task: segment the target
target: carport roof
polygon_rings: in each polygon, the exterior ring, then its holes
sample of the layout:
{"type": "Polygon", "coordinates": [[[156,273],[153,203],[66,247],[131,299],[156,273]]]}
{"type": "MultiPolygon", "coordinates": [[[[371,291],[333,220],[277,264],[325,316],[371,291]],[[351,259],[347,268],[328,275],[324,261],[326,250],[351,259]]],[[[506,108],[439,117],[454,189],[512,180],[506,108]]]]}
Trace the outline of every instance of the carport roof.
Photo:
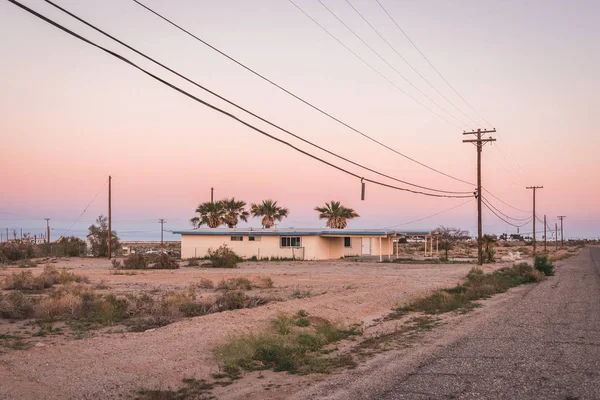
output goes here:
{"type": "Polygon", "coordinates": [[[187,235],[203,235],[207,236],[222,235],[259,236],[380,236],[385,237],[390,235],[409,236],[421,236],[433,234],[433,230],[411,231],[407,231],[384,229],[340,229],[318,228],[279,228],[265,229],[261,228],[257,229],[249,228],[199,228],[201,229],[173,231],[174,234],[187,235]]]}

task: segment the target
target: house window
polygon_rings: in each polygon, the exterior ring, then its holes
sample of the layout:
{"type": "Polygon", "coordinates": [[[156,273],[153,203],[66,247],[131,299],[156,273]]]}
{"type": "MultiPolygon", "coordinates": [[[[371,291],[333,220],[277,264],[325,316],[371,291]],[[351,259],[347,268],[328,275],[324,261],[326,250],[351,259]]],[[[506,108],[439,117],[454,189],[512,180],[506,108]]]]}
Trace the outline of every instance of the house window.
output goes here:
{"type": "Polygon", "coordinates": [[[243,236],[231,236],[231,241],[243,241],[243,236]]]}
{"type": "Polygon", "coordinates": [[[349,248],[353,247],[352,246],[351,243],[351,238],[349,237],[344,237],[344,247],[349,248]]]}
{"type": "Polygon", "coordinates": [[[252,241],[261,241],[261,237],[259,236],[249,236],[249,239],[247,240],[252,241]]]}
{"type": "Polygon", "coordinates": [[[281,242],[281,247],[301,247],[301,238],[298,236],[283,236],[285,237],[281,237],[280,244],[281,242]]]}

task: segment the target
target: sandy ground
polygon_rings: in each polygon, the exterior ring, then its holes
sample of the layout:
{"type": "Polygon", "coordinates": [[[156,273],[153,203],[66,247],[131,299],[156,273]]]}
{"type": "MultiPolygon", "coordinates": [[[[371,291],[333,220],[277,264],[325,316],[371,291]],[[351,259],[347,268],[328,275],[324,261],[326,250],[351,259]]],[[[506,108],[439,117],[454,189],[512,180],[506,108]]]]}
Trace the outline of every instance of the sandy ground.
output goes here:
{"type": "MultiPolygon", "coordinates": [[[[272,291],[282,298],[294,290],[310,291],[313,297],[273,302],[258,308],[223,312],[184,320],[164,327],[140,333],[101,333],[94,337],[77,340],[64,336],[33,338],[37,344],[28,350],[0,353],[0,399],[76,399],[128,397],[141,388],[178,388],[185,377],[210,380],[210,375],[219,371],[211,351],[230,335],[264,329],[278,312],[294,313],[303,308],[312,315],[347,324],[358,323],[368,324],[385,315],[396,305],[440,287],[454,285],[463,279],[473,264],[404,264],[337,261],[327,262],[264,262],[244,263],[236,270],[187,268],[165,271],[144,271],[131,276],[111,274],[109,261],[94,259],[63,259],[53,265],[68,268],[79,274],[89,277],[92,285],[102,284],[117,292],[183,289],[205,277],[217,282],[224,278],[243,276],[253,279],[262,276],[270,276],[276,284],[272,291]]],[[[213,393],[219,398],[284,398],[299,386],[327,378],[323,376],[299,377],[283,373],[262,372],[249,374],[227,388],[216,388],[213,393]],[[264,390],[268,387],[283,388],[287,386],[288,390],[264,390]]],[[[5,321],[0,320],[0,334],[11,329],[5,321]]],[[[0,271],[0,279],[12,272],[20,269],[11,268],[0,271]]],[[[497,263],[483,268],[490,270],[513,263],[497,263]]],[[[36,274],[42,271],[40,267],[32,270],[36,274]]]]}

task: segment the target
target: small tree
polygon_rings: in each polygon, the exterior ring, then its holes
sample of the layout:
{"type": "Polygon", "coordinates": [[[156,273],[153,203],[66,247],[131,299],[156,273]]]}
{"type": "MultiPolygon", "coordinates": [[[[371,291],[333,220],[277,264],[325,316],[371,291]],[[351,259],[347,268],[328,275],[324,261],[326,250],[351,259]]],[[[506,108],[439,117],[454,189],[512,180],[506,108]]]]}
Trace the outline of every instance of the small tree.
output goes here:
{"type": "MultiPolygon", "coordinates": [[[[91,225],[89,229],[88,239],[91,247],[91,252],[94,257],[106,257],[108,254],[108,242],[107,238],[108,234],[108,219],[101,214],[97,219],[95,224],[91,225]]],[[[121,249],[121,245],[116,232],[112,230],[111,235],[111,253],[114,253],[121,249]]]]}
{"type": "Polygon", "coordinates": [[[468,239],[469,237],[468,231],[466,231],[456,228],[440,226],[435,230],[438,235],[438,242],[439,248],[445,251],[445,255],[444,259],[448,262],[448,254],[449,250],[453,249],[458,242],[468,239]]]}
{"type": "Polygon", "coordinates": [[[263,226],[263,228],[267,229],[273,227],[276,221],[281,222],[283,218],[287,217],[289,214],[289,210],[286,208],[277,206],[277,201],[270,200],[272,199],[262,200],[262,203],[258,204],[251,204],[251,213],[253,217],[263,217],[261,222],[263,226]]]}
{"type": "Polygon", "coordinates": [[[87,246],[85,241],[81,239],[73,236],[63,238],[59,245],[62,247],[64,255],[70,257],[84,256],[86,254],[86,250],[87,246]]]}
{"type": "Polygon", "coordinates": [[[482,258],[484,261],[489,263],[494,262],[494,258],[495,252],[494,247],[498,244],[498,240],[496,236],[488,234],[484,234],[482,237],[482,243],[484,248],[482,258]]]}

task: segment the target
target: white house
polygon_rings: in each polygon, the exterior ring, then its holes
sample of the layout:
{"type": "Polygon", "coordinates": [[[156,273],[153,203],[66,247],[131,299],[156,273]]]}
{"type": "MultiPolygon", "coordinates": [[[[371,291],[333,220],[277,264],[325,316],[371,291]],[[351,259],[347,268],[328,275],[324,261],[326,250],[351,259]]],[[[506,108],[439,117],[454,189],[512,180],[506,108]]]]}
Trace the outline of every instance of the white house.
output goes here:
{"type": "Polygon", "coordinates": [[[427,238],[433,235],[433,231],[409,232],[380,229],[298,229],[290,228],[284,229],[276,228],[272,229],[232,228],[203,228],[194,230],[176,231],[172,233],[181,235],[181,246],[182,258],[206,257],[209,249],[215,249],[225,244],[237,254],[244,258],[293,258],[301,260],[313,260],[338,259],[343,257],[368,255],[379,256],[381,261],[385,255],[390,258],[394,253],[394,240],[399,237],[409,236],[420,236],[425,237],[425,248],[427,252],[427,238]]]}

